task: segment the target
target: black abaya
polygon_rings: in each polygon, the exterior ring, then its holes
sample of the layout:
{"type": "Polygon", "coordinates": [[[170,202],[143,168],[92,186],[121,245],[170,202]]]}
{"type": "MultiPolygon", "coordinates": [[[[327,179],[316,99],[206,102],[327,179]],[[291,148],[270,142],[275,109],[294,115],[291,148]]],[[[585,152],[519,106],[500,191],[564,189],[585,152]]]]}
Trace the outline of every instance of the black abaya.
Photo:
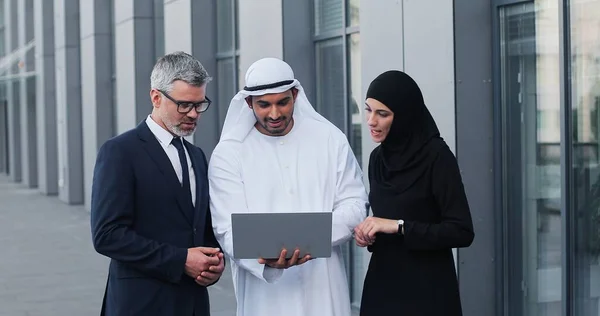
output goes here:
{"type": "Polygon", "coordinates": [[[376,99],[385,104],[394,112],[394,119],[389,134],[382,144],[371,153],[369,164],[370,191],[369,196],[373,216],[387,219],[404,220],[404,234],[377,234],[375,242],[368,248],[372,255],[364,284],[360,316],[394,315],[409,316],[462,316],[458,282],[451,248],[467,247],[472,243],[474,235],[470,211],[456,158],[440,136],[434,122],[426,108],[417,85],[406,74],[399,72],[387,72],[378,77],[370,86],[367,97],[376,99]]]}

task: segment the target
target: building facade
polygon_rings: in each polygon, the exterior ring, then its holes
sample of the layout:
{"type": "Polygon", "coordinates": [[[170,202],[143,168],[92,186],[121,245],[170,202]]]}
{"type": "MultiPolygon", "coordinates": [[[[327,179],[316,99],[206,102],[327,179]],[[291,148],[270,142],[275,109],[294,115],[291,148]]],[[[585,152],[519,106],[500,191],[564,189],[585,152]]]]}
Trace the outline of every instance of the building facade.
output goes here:
{"type": "MultiPolygon", "coordinates": [[[[149,87],[151,69],[158,56],[182,49],[199,59],[214,78],[206,90],[214,105],[202,116],[197,132],[189,139],[210,155],[217,142],[231,97],[243,86],[245,72],[252,63],[262,57],[279,57],[290,63],[315,108],[345,132],[368,181],[366,169],[374,144],[364,123],[364,96],[369,84],[381,71],[402,69],[415,78],[446,142],[458,157],[474,220],[476,239],[471,247],[454,251],[465,315],[563,315],[600,315],[600,123],[600,0],[489,0],[485,1],[411,0],[145,0],[0,0],[0,170],[14,181],[71,204],[84,204],[89,210],[92,173],[97,150],[107,139],[134,127],[150,113],[149,87]]],[[[346,265],[353,303],[358,309],[369,253],[350,242],[346,247],[346,265]]]]}

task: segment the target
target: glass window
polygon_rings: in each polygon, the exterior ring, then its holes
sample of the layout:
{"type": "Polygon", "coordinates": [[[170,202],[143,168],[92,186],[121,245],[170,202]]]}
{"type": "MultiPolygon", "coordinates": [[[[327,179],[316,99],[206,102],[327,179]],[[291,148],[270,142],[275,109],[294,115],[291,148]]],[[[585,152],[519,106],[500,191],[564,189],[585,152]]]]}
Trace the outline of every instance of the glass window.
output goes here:
{"type": "Polygon", "coordinates": [[[0,26],[0,56],[2,56],[6,55],[5,48],[5,30],[4,28],[0,26]]]}
{"type": "Polygon", "coordinates": [[[323,87],[318,89],[317,102],[317,110],[323,115],[343,131],[345,130],[346,118],[344,91],[344,62],[343,37],[317,42],[316,46],[317,87],[323,87]]]}
{"type": "Polygon", "coordinates": [[[340,32],[344,26],[344,0],[315,0],[315,32],[317,36],[331,32],[340,32]]]}
{"type": "Polygon", "coordinates": [[[217,107],[219,122],[219,131],[221,130],[228,110],[230,99],[238,92],[238,63],[239,55],[238,48],[237,23],[237,0],[216,0],[217,12],[217,73],[216,77],[217,81],[217,107]]]}
{"type": "Polygon", "coordinates": [[[560,315],[562,276],[561,255],[561,178],[560,155],[560,95],[559,64],[558,2],[549,0],[543,0],[504,7],[500,10],[502,99],[503,121],[503,163],[504,169],[503,182],[506,241],[508,246],[509,315],[560,315]]]}
{"type": "Polygon", "coordinates": [[[234,50],[234,35],[234,25],[235,21],[233,20],[234,16],[234,1],[229,0],[221,1],[216,1],[217,13],[217,39],[218,52],[223,53],[230,52],[234,50]]]}
{"type": "Polygon", "coordinates": [[[0,0],[0,28],[4,29],[5,25],[4,26],[5,22],[4,9],[5,9],[4,4],[4,0],[0,0]]]}
{"type": "Polygon", "coordinates": [[[154,16],[153,20],[154,26],[154,32],[155,32],[154,36],[155,42],[154,41],[155,49],[155,60],[159,58],[165,54],[165,48],[164,25],[164,0],[154,0],[154,16]]]}
{"type": "Polygon", "coordinates": [[[599,148],[600,132],[598,124],[600,101],[600,14],[600,0],[570,0],[570,8],[571,78],[570,82],[572,118],[572,146],[571,151],[573,194],[572,213],[573,247],[572,266],[574,270],[572,283],[574,292],[573,315],[600,315],[600,181],[599,148]]]}
{"type": "Polygon", "coordinates": [[[217,71],[218,75],[217,80],[218,92],[219,108],[218,113],[219,123],[219,127],[224,123],[229,105],[229,101],[237,92],[237,86],[235,72],[236,71],[235,67],[236,63],[234,58],[226,58],[217,61],[217,71]]]}
{"type": "Polygon", "coordinates": [[[347,26],[351,27],[358,26],[359,26],[359,8],[360,0],[348,0],[347,11],[347,26]]]}
{"type": "Polygon", "coordinates": [[[349,136],[351,146],[358,161],[362,161],[361,152],[362,154],[361,131],[361,127],[363,123],[362,110],[364,102],[361,93],[361,64],[360,41],[360,33],[354,33],[347,37],[348,57],[348,68],[349,82],[348,86],[349,94],[350,130],[349,136]]]}

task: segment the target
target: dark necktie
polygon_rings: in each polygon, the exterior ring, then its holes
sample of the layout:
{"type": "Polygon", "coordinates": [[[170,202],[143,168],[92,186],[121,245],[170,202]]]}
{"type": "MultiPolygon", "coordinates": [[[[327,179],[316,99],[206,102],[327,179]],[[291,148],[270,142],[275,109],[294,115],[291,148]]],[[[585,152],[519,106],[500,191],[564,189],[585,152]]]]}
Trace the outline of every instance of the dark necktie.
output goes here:
{"type": "Polygon", "coordinates": [[[182,169],[182,185],[185,195],[189,197],[190,202],[191,200],[191,192],[190,185],[189,170],[186,156],[182,141],[180,137],[174,137],[171,142],[172,145],[175,146],[178,152],[180,162],[182,169]]]}

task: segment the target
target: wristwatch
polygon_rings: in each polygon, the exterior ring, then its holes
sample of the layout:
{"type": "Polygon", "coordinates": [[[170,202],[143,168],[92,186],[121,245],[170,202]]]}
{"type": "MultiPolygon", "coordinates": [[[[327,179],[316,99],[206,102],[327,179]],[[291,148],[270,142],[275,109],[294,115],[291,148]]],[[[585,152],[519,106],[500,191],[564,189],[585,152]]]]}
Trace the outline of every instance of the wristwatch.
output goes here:
{"type": "Polygon", "coordinates": [[[404,220],[401,219],[397,221],[398,225],[398,231],[397,233],[401,235],[403,234],[403,232],[404,220]]]}

